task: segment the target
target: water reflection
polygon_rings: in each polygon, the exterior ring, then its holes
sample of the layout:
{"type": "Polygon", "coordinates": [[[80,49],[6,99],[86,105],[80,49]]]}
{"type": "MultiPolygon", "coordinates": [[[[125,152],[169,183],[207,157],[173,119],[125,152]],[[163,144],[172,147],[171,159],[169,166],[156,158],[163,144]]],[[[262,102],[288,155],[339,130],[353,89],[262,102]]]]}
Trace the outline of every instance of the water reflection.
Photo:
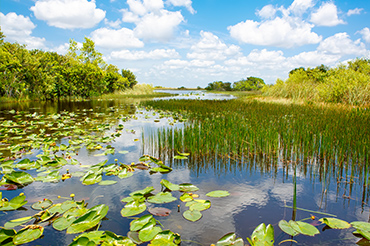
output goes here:
{"type": "MultiPolygon", "coordinates": [[[[164,218],[158,218],[166,229],[179,233],[184,241],[181,245],[193,245],[197,244],[208,245],[217,241],[220,237],[229,232],[235,232],[245,240],[259,223],[273,224],[276,236],[279,241],[290,238],[278,229],[277,224],[281,219],[291,220],[293,211],[284,204],[292,206],[294,189],[293,184],[293,167],[297,168],[297,183],[296,194],[298,207],[316,211],[332,213],[347,221],[367,221],[369,217],[368,194],[365,169],[355,169],[348,163],[338,165],[329,161],[313,158],[309,160],[289,158],[282,152],[274,157],[262,155],[253,155],[239,159],[225,158],[218,156],[192,156],[187,160],[174,160],[173,156],[177,154],[149,134],[163,127],[173,128],[168,123],[174,121],[169,117],[163,117],[157,112],[137,108],[137,101],[104,100],[67,103],[33,103],[14,105],[2,105],[1,112],[2,119],[27,120],[23,118],[14,118],[17,114],[9,113],[9,110],[26,111],[23,115],[37,113],[41,115],[68,113],[74,113],[73,118],[86,129],[107,125],[107,129],[103,132],[103,136],[111,136],[118,133],[115,126],[123,124],[123,130],[103,146],[110,145],[115,149],[114,155],[101,155],[101,150],[81,148],[77,150],[78,155],[72,155],[81,165],[63,167],[60,171],[64,173],[68,167],[73,172],[86,170],[85,166],[90,166],[106,160],[110,163],[120,162],[128,164],[137,161],[142,154],[149,154],[157,156],[175,170],[167,174],[151,174],[147,171],[136,170],[132,177],[126,179],[104,176],[103,180],[112,179],[119,182],[113,186],[82,185],[78,177],[57,183],[48,183],[34,182],[21,190],[11,191],[3,191],[3,197],[11,198],[22,192],[26,194],[29,205],[45,198],[58,202],[57,196],[67,197],[74,192],[77,200],[84,199],[89,203],[89,207],[103,203],[109,205],[108,220],[102,222],[100,230],[109,230],[120,235],[127,235],[131,219],[124,218],[119,214],[124,205],[121,200],[132,192],[153,185],[156,194],[161,190],[160,179],[166,179],[173,183],[192,183],[200,188],[200,199],[209,199],[212,204],[211,208],[203,212],[203,218],[195,223],[185,220],[181,214],[188,208],[181,201],[160,205],[172,209],[171,216],[164,218]],[[229,190],[232,196],[224,198],[209,198],[204,195],[212,190],[229,190]],[[180,213],[177,212],[177,205],[180,205],[180,213]]],[[[344,244],[353,246],[358,240],[348,231],[333,230],[312,238],[301,237],[297,240],[305,245],[338,245],[338,241],[332,240],[347,238],[344,244]]],[[[45,237],[37,241],[37,245],[68,245],[74,237],[63,232],[58,232],[48,226],[45,231],[45,237]]],[[[11,219],[33,215],[34,211],[27,205],[27,211],[15,211],[0,216],[0,225],[11,219]]],[[[298,220],[307,218],[312,213],[298,210],[296,216],[298,220]]],[[[34,150],[33,154],[24,156],[35,160],[42,150],[34,150]]],[[[52,118],[44,124],[37,127],[33,133],[39,133],[52,118]]],[[[58,144],[68,144],[70,139],[63,136],[58,144]]],[[[176,122],[176,127],[181,128],[185,123],[176,122]]],[[[174,196],[179,198],[181,194],[173,191],[174,196]]],[[[2,141],[6,135],[0,135],[2,141]]],[[[37,175],[36,171],[31,171],[33,175],[37,175]]],[[[81,139],[88,137],[82,134],[81,139]]],[[[150,208],[156,205],[148,204],[150,208]]],[[[56,132],[50,130],[49,134],[56,132]]]]}
{"type": "Polygon", "coordinates": [[[157,92],[173,94],[175,95],[173,96],[158,98],[153,99],[156,100],[163,100],[176,99],[181,100],[179,99],[192,100],[226,100],[235,99],[236,97],[232,95],[223,94],[215,93],[211,93],[204,90],[154,90],[157,92]]]}

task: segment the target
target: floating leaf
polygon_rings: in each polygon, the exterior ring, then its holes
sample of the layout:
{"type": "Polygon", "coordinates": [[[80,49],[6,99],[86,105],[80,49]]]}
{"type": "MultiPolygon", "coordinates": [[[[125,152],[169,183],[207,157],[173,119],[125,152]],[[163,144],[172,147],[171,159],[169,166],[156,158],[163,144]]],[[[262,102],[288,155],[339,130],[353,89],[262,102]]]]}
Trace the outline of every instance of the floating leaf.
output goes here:
{"type": "Polygon", "coordinates": [[[199,201],[195,200],[195,202],[194,200],[190,206],[189,205],[189,210],[195,210],[202,211],[210,208],[211,206],[211,202],[209,200],[205,201],[199,201]]]}
{"type": "Polygon", "coordinates": [[[155,226],[151,223],[149,223],[143,227],[139,232],[139,239],[144,242],[146,242],[152,240],[158,233],[162,231],[162,230],[159,226],[155,226]]]}
{"type": "Polygon", "coordinates": [[[305,222],[299,221],[294,221],[290,220],[289,223],[292,228],[299,233],[310,236],[315,236],[313,235],[319,234],[319,232],[317,228],[312,225],[305,222]]]}
{"type": "MultiPolygon", "coordinates": [[[[105,231],[105,235],[102,236],[102,239],[107,243],[110,245],[118,245],[131,246],[135,246],[135,243],[129,238],[128,237],[118,236],[112,232],[108,231],[105,231]]],[[[105,245],[104,243],[101,245],[105,245]]]]}
{"type": "Polygon", "coordinates": [[[216,245],[217,246],[228,246],[232,245],[237,246],[244,246],[244,242],[242,238],[236,238],[236,237],[235,233],[229,233],[223,236],[223,237],[219,239],[216,245]]]}
{"type": "Polygon", "coordinates": [[[153,215],[165,217],[165,216],[169,216],[171,212],[171,210],[166,208],[160,207],[156,207],[152,208],[149,208],[149,213],[153,214],[153,215]]]}
{"type": "Polygon", "coordinates": [[[59,231],[62,231],[68,228],[76,219],[76,218],[72,216],[68,216],[66,217],[60,217],[56,219],[53,223],[53,228],[59,231]]]}
{"type": "Polygon", "coordinates": [[[368,240],[370,240],[370,223],[366,222],[363,222],[357,221],[355,222],[351,222],[351,224],[357,231],[355,232],[357,232],[362,235],[362,236],[368,240]]]}
{"type": "Polygon", "coordinates": [[[178,191],[180,188],[180,186],[172,183],[170,181],[163,179],[160,182],[160,184],[164,186],[168,189],[172,191],[178,191]]]}
{"type": "Polygon", "coordinates": [[[153,203],[160,204],[173,202],[174,201],[178,199],[174,197],[173,197],[171,193],[169,192],[161,192],[153,196],[152,196],[148,198],[148,202],[153,203]]]}
{"type": "Polygon", "coordinates": [[[87,211],[84,215],[77,219],[72,223],[70,227],[68,227],[67,232],[69,234],[79,233],[89,229],[97,225],[100,221],[102,219],[105,217],[109,209],[108,205],[103,204],[95,206],[87,211]]]}
{"type": "Polygon", "coordinates": [[[178,150],[177,152],[178,154],[182,156],[189,156],[191,154],[189,153],[180,153],[178,150]]]}
{"type": "Polygon", "coordinates": [[[180,196],[180,200],[183,202],[187,202],[192,201],[194,200],[193,196],[188,193],[184,193],[184,194],[180,196]]]}
{"type": "Polygon", "coordinates": [[[256,227],[251,236],[251,239],[247,238],[247,239],[252,246],[264,245],[267,246],[273,246],[274,244],[274,230],[272,226],[270,224],[266,227],[267,226],[263,223],[260,224],[260,225],[256,227]]]}
{"type": "Polygon", "coordinates": [[[52,201],[48,199],[44,199],[44,200],[34,203],[31,207],[36,210],[43,210],[49,208],[53,203],[52,201]]]}
{"type": "Polygon", "coordinates": [[[99,185],[105,186],[110,185],[116,184],[118,182],[114,180],[105,180],[100,182],[99,181],[99,185]]]}
{"type": "Polygon", "coordinates": [[[127,217],[137,215],[145,211],[146,210],[146,206],[145,203],[141,203],[134,201],[127,203],[123,209],[121,210],[121,214],[123,217],[127,217]]]}
{"type": "Polygon", "coordinates": [[[24,217],[13,220],[11,220],[5,223],[4,228],[6,229],[10,229],[20,225],[22,225],[34,219],[32,216],[27,216],[29,217],[24,217]]]}
{"type": "Polygon", "coordinates": [[[43,233],[44,229],[42,226],[36,225],[30,225],[19,231],[13,238],[13,243],[16,245],[24,244],[30,242],[31,242],[41,237],[43,233]]]}
{"type": "Polygon", "coordinates": [[[290,224],[286,221],[284,220],[280,220],[278,226],[279,224],[280,229],[289,235],[294,236],[298,235],[299,233],[292,228],[290,224]]]}
{"type": "Polygon", "coordinates": [[[179,185],[180,189],[180,191],[185,192],[191,192],[199,190],[199,188],[192,184],[188,183],[184,183],[179,185]]]}
{"type": "Polygon", "coordinates": [[[157,234],[153,240],[150,243],[151,246],[160,246],[164,245],[169,246],[175,246],[180,244],[181,242],[181,238],[179,234],[176,234],[169,230],[165,230],[157,234]]]}
{"type": "Polygon", "coordinates": [[[155,225],[156,224],[156,220],[154,219],[152,215],[151,215],[148,214],[143,216],[138,219],[133,220],[130,224],[130,231],[137,231],[141,230],[144,226],[150,222],[151,223],[155,225]]]}
{"type": "Polygon", "coordinates": [[[82,237],[88,238],[90,242],[91,241],[94,242],[95,245],[97,245],[101,244],[101,241],[104,234],[104,231],[92,231],[90,232],[84,233],[80,235],[75,238],[74,237],[74,242],[75,241],[82,237]]]}
{"type": "Polygon", "coordinates": [[[175,157],[174,155],[174,159],[179,159],[180,160],[184,159],[188,159],[188,157],[180,155],[176,155],[175,157]]]}
{"type": "Polygon", "coordinates": [[[217,191],[212,191],[206,194],[206,196],[213,197],[226,197],[230,195],[231,194],[227,191],[221,190],[215,190],[217,191]]]}
{"type": "Polygon", "coordinates": [[[183,213],[183,217],[188,220],[194,222],[200,219],[201,219],[202,215],[200,212],[201,211],[195,210],[187,210],[183,213]]]}
{"type": "Polygon", "coordinates": [[[351,227],[351,225],[347,222],[339,219],[333,218],[322,218],[318,220],[324,223],[328,226],[333,229],[346,229],[351,227]]]}
{"type": "Polygon", "coordinates": [[[16,233],[17,232],[13,229],[1,229],[0,232],[0,243],[2,246],[4,241],[5,243],[3,244],[6,244],[6,242],[13,238],[13,237],[16,233]]]}
{"type": "Polygon", "coordinates": [[[91,185],[97,183],[99,183],[102,179],[102,175],[100,173],[96,173],[93,171],[89,171],[80,179],[82,182],[82,184],[87,185],[91,185]]]}
{"type": "MultiPolygon", "coordinates": [[[[21,194],[20,194],[9,201],[4,200],[4,199],[0,201],[0,211],[8,211],[15,210],[21,207],[26,204],[27,204],[27,201],[25,201],[26,197],[22,192],[21,194]]],[[[1,191],[0,193],[1,195],[1,191]]]]}
{"type": "Polygon", "coordinates": [[[14,171],[12,172],[4,175],[4,177],[8,180],[18,184],[24,185],[32,183],[34,181],[33,177],[29,174],[25,172],[21,171],[14,171]]]}
{"type": "Polygon", "coordinates": [[[118,177],[121,179],[127,178],[132,176],[133,174],[132,172],[128,172],[126,168],[123,169],[119,172],[118,177]]]}
{"type": "Polygon", "coordinates": [[[93,246],[97,245],[94,241],[90,241],[89,238],[82,236],[84,237],[80,237],[76,240],[72,242],[69,246],[93,246]]]}
{"type": "Polygon", "coordinates": [[[144,196],[150,193],[155,190],[153,186],[149,186],[151,187],[146,187],[145,189],[132,192],[131,194],[130,192],[130,196],[132,196],[136,194],[140,194],[144,196]]]}

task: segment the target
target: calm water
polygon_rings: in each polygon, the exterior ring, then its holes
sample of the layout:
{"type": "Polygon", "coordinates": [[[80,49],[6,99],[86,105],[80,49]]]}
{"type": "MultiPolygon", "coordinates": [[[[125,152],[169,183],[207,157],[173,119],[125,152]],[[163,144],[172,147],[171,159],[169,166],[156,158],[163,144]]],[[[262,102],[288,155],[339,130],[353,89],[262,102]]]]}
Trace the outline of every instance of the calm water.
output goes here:
{"type": "MultiPolygon", "coordinates": [[[[160,179],[166,179],[175,184],[191,183],[199,187],[200,199],[209,199],[212,204],[211,208],[202,212],[203,216],[198,222],[187,221],[182,216],[182,212],[186,210],[185,204],[179,200],[160,206],[172,209],[170,216],[156,218],[163,224],[164,228],[180,234],[183,241],[181,245],[210,245],[227,233],[234,232],[246,242],[256,226],[263,222],[275,226],[275,244],[291,237],[281,232],[277,224],[282,219],[289,220],[293,218],[300,220],[314,215],[320,218],[325,216],[317,213],[298,210],[295,215],[291,208],[293,201],[293,170],[285,168],[284,162],[278,159],[266,161],[272,163],[278,168],[262,170],[255,168],[255,163],[213,160],[209,163],[199,160],[192,160],[190,156],[189,160],[162,159],[165,164],[172,167],[173,171],[167,174],[151,174],[144,170],[135,170],[134,175],[126,180],[113,176],[104,176],[103,180],[113,179],[119,182],[110,186],[89,185],[85,187],[77,177],[56,183],[35,182],[19,190],[11,191],[2,191],[2,196],[10,199],[23,191],[27,197],[28,204],[24,206],[25,210],[0,212],[0,226],[10,220],[35,214],[30,205],[44,198],[48,198],[56,202],[62,202],[57,196],[68,197],[73,192],[78,200],[85,199],[89,204],[88,208],[103,203],[109,205],[108,220],[102,221],[100,230],[109,230],[119,235],[125,236],[129,230],[129,224],[133,219],[122,218],[120,212],[124,205],[120,200],[134,191],[150,186],[155,188],[154,194],[161,191],[160,179]],[[232,194],[225,198],[209,198],[204,195],[212,190],[227,190],[232,194]],[[176,207],[180,205],[180,214],[176,207]]],[[[105,160],[109,163],[120,162],[128,164],[138,161],[140,155],[157,153],[148,144],[147,133],[164,126],[174,127],[168,124],[174,121],[169,117],[160,118],[158,113],[137,107],[138,101],[115,100],[60,103],[46,103],[6,104],[0,106],[0,120],[28,120],[25,115],[35,113],[46,116],[60,113],[73,112],[73,119],[82,124],[87,119],[92,119],[102,123],[111,124],[106,131],[114,134],[114,126],[121,124],[125,127],[119,136],[107,144],[115,148],[115,155],[96,156],[102,150],[88,150],[81,148],[73,158],[79,161],[82,165],[62,167],[61,173],[65,173],[67,168],[72,172],[85,170],[84,166],[93,165],[105,160]],[[13,109],[19,113],[8,112],[13,109]]],[[[333,164],[324,180],[317,175],[320,169],[306,173],[302,167],[297,166],[297,207],[314,211],[329,213],[349,222],[356,221],[369,221],[369,212],[367,188],[363,186],[363,181],[356,177],[344,176],[340,180],[332,178],[330,174],[340,172],[333,164]]],[[[287,242],[281,245],[355,245],[360,240],[351,234],[355,229],[341,230],[322,230],[325,226],[319,225],[320,234],[314,237],[302,236],[293,237],[299,244],[287,242]]],[[[33,242],[29,245],[69,245],[75,236],[56,231],[50,226],[46,226],[43,238],[33,242]]],[[[42,151],[34,148],[33,153],[22,157],[35,161],[42,151]]],[[[69,138],[64,136],[56,143],[68,145],[69,138]]],[[[0,142],[11,138],[1,133],[0,142]]],[[[180,198],[180,192],[171,192],[175,197],[180,198]]],[[[43,123],[35,131],[47,127],[43,123]]],[[[147,203],[148,208],[159,205],[147,203]]],[[[175,123],[175,127],[181,127],[183,123],[175,123]]],[[[35,178],[37,171],[29,171],[35,178]]],[[[45,118],[46,124],[53,121],[45,118]]],[[[6,155],[8,151],[0,150],[6,155]]],[[[264,161],[259,158],[254,161],[264,161]]],[[[149,212],[145,212],[138,217],[149,212]]]]}

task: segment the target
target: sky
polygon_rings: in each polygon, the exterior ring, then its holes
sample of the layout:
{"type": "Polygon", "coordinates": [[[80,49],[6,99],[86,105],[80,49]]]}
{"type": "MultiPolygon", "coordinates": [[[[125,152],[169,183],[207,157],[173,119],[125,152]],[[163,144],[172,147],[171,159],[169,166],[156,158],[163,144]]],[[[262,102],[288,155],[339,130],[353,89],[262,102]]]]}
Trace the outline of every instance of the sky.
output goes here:
{"type": "Polygon", "coordinates": [[[299,67],[315,67],[322,64],[333,67],[355,58],[370,58],[370,0],[364,0],[235,0],[70,0],[2,0],[0,7],[0,25],[6,41],[26,44],[28,49],[38,49],[66,54],[71,38],[81,45],[85,37],[92,39],[95,43],[96,50],[102,53],[105,61],[122,69],[130,69],[137,77],[138,82],[167,87],[204,87],[213,81],[234,82],[251,76],[261,78],[268,84],[274,84],[278,78],[287,79],[290,70],[299,67]]]}

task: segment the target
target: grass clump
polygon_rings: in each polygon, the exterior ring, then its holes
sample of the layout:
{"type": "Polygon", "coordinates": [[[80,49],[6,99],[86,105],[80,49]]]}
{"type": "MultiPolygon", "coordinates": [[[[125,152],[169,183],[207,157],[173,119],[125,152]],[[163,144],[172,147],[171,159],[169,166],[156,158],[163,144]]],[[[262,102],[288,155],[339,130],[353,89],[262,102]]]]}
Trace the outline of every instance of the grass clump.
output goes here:
{"type": "Polygon", "coordinates": [[[114,93],[103,95],[99,98],[108,99],[121,98],[125,97],[142,98],[162,97],[172,95],[168,93],[164,93],[156,92],[155,93],[153,85],[149,84],[136,84],[133,88],[129,88],[125,90],[121,91],[117,91],[114,93]]]}

